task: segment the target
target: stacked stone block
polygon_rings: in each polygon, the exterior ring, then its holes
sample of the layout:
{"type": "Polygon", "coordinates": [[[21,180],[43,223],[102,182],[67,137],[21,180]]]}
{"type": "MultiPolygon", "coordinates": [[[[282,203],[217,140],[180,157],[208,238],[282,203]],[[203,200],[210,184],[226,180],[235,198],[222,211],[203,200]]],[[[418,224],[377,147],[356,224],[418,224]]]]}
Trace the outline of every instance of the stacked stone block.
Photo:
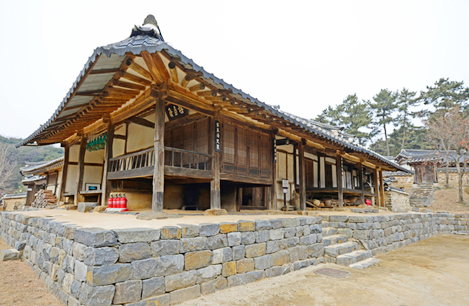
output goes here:
{"type": "Polygon", "coordinates": [[[141,228],[108,230],[97,228],[80,228],[43,218],[27,217],[21,214],[2,213],[1,224],[2,237],[10,246],[23,250],[23,258],[31,266],[48,288],[66,305],[164,305],[175,304],[226,288],[245,284],[269,277],[282,275],[324,261],[324,248],[322,240],[322,217],[283,218],[270,220],[240,221],[231,223],[169,226],[158,229],[141,228]]]}
{"type": "MultiPolygon", "coordinates": [[[[335,230],[337,234],[345,235],[349,238],[353,238],[357,240],[365,250],[369,250],[373,256],[388,252],[427,238],[437,234],[448,234],[460,232],[467,233],[469,229],[469,215],[465,214],[435,213],[410,213],[406,214],[378,215],[343,216],[333,215],[327,216],[323,216],[323,227],[328,228],[328,231],[335,230]]],[[[342,260],[347,261],[346,255],[342,260]]]]}

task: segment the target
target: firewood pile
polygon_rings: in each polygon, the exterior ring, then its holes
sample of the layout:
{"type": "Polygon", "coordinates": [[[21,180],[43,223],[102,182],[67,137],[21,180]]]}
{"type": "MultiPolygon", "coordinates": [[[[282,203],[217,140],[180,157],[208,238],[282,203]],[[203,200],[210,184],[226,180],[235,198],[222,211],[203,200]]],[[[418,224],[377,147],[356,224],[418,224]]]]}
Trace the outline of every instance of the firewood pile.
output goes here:
{"type": "Polygon", "coordinates": [[[56,207],[57,203],[57,199],[53,193],[49,190],[40,190],[39,192],[35,194],[35,198],[31,206],[37,208],[51,208],[56,207]]]}

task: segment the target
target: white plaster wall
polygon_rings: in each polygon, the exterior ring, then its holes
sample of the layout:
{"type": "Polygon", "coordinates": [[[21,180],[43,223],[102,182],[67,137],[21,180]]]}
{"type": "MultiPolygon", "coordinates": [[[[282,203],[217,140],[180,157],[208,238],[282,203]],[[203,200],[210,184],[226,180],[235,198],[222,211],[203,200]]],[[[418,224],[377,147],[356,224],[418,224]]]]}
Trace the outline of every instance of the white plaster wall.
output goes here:
{"type": "Polygon", "coordinates": [[[78,144],[70,147],[69,152],[69,162],[78,162],[79,158],[79,151],[80,145],[78,144]]]}
{"type": "Polygon", "coordinates": [[[114,139],[113,144],[113,157],[117,157],[125,154],[125,140],[121,139],[114,139]]]}
{"type": "Polygon", "coordinates": [[[104,154],[105,150],[103,149],[104,150],[90,151],[92,152],[86,151],[85,152],[85,163],[101,163],[101,165],[104,161],[104,154]]]}
{"type": "Polygon", "coordinates": [[[68,165],[68,169],[67,173],[66,184],[65,193],[75,192],[76,188],[76,183],[77,185],[76,179],[77,181],[78,166],[76,165],[68,165]]]}
{"type": "Polygon", "coordinates": [[[127,138],[127,153],[135,152],[149,148],[153,146],[154,142],[154,129],[135,124],[129,124],[128,132],[129,134],[127,138]]]}
{"type": "Polygon", "coordinates": [[[85,190],[85,184],[87,183],[100,184],[102,183],[102,175],[103,167],[101,166],[86,166],[85,164],[84,171],[83,180],[83,184],[82,189],[85,190]]]}

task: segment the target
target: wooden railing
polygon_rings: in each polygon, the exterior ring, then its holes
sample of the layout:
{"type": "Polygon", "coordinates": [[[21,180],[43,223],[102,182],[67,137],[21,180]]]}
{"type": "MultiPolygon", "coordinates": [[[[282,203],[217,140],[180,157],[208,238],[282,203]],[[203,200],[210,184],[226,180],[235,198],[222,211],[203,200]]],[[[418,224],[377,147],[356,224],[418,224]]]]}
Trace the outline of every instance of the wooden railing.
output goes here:
{"type": "Polygon", "coordinates": [[[154,154],[154,147],[149,149],[145,150],[113,158],[109,160],[109,165],[108,172],[114,172],[132,170],[148,167],[153,167],[155,159],[154,154]]]}
{"type": "MultiPolygon", "coordinates": [[[[109,164],[108,173],[115,173],[110,177],[115,178],[119,177],[116,172],[125,172],[125,175],[121,178],[147,176],[152,175],[155,161],[155,157],[154,148],[150,148],[145,150],[113,158],[109,160],[109,164]]],[[[190,169],[195,170],[211,170],[212,159],[212,155],[169,147],[165,147],[165,166],[169,167],[190,169]]]]}
{"type": "Polygon", "coordinates": [[[198,170],[211,170],[212,159],[212,155],[208,154],[195,152],[186,150],[169,147],[165,147],[165,166],[184,168],[198,170]]]}

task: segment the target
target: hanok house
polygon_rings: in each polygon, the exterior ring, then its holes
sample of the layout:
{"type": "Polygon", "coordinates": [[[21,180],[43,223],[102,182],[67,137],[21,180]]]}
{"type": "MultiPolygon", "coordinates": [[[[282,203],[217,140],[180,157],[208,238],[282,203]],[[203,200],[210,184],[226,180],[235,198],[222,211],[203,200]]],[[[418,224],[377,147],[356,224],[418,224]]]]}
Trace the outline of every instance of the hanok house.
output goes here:
{"type": "MultiPolygon", "coordinates": [[[[458,182],[456,165],[458,158],[456,151],[450,150],[448,153],[443,150],[419,150],[405,149],[400,152],[396,158],[396,162],[403,166],[407,166],[414,169],[414,175],[413,180],[415,184],[421,184],[446,183],[446,167],[448,167],[450,186],[457,186],[458,182]]],[[[467,166],[469,158],[467,155],[459,157],[459,165],[462,169],[466,163],[467,166]]],[[[467,173],[464,176],[464,185],[468,184],[467,173]]]]}
{"type": "Polygon", "coordinates": [[[49,161],[34,162],[30,162],[20,169],[20,171],[24,178],[22,182],[27,188],[27,196],[25,205],[30,207],[36,195],[40,190],[44,190],[52,196],[60,198],[62,189],[62,171],[64,162],[64,158],[62,157],[57,159],[49,161]]]}
{"type": "Polygon", "coordinates": [[[49,120],[30,136],[16,146],[60,143],[65,149],[61,196],[77,202],[88,201],[100,201],[104,206],[111,194],[125,193],[129,201],[129,209],[161,211],[165,208],[190,209],[224,209],[231,211],[246,209],[281,209],[284,204],[283,185],[287,190],[286,199],[288,203],[295,191],[299,194],[298,209],[305,210],[307,199],[334,200],[341,207],[345,199],[352,198],[354,203],[363,203],[366,198],[376,198],[383,207],[383,171],[404,170],[400,166],[367,149],[355,144],[353,138],[345,134],[338,128],[321,124],[283,112],[279,108],[263,103],[206,71],[192,60],[165,42],[154,17],[149,15],[142,26],[136,26],[132,29],[130,37],[117,43],[97,48],[91,56],[67,95],[49,120]]]}

